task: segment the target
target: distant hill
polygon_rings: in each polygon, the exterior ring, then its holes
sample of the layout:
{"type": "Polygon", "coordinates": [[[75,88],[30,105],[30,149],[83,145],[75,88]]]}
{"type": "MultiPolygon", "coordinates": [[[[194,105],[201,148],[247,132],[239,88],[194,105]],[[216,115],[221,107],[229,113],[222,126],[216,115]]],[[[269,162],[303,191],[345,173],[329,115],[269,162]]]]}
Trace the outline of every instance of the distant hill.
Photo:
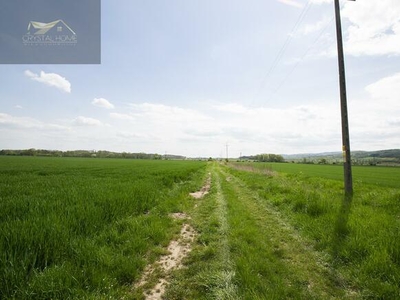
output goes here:
{"type": "MultiPolygon", "coordinates": [[[[400,149],[387,149],[389,150],[367,151],[352,151],[352,153],[351,153],[353,157],[369,157],[392,158],[399,158],[400,160],[400,149]]],[[[338,152],[331,152],[313,153],[287,154],[283,154],[282,156],[286,159],[297,159],[315,157],[324,157],[329,156],[340,157],[342,156],[342,152],[336,151],[338,152]]]]}
{"type": "Polygon", "coordinates": [[[282,154],[285,160],[298,159],[308,158],[312,158],[327,157],[327,156],[334,157],[341,157],[343,153],[339,152],[324,152],[322,153],[308,153],[290,154],[282,154]]]}
{"type": "Polygon", "coordinates": [[[378,151],[366,152],[366,155],[367,153],[369,157],[373,157],[388,158],[399,158],[400,160],[400,149],[391,149],[387,150],[382,150],[378,151]]]}
{"type": "MultiPolygon", "coordinates": [[[[400,165],[400,149],[386,149],[388,150],[368,151],[351,151],[352,163],[355,165],[400,165]]],[[[309,163],[342,163],[342,152],[324,152],[322,153],[306,153],[300,154],[282,155],[286,161],[302,162],[309,163]]]]}

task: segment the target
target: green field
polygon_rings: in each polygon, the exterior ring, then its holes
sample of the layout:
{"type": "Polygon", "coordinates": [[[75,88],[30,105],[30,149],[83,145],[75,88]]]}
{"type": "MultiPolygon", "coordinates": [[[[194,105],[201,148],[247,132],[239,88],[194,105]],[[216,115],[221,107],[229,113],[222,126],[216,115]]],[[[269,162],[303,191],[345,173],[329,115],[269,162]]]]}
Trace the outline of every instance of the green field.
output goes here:
{"type": "MultiPolygon", "coordinates": [[[[343,180],[343,165],[327,165],[309,164],[287,163],[234,163],[241,165],[249,165],[259,169],[271,169],[278,172],[293,174],[301,174],[312,177],[318,177],[336,180],[343,180]]],[[[362,183],[373,184],[390,187],[400,187],[400,167],[385,167],[377,166],[373,167],[369,166],[353,166],[352,169],[354,183],[362,183]]]]}
{"type": "Polygon", "coordinates": [[[18,299],[119,298],[130,290],[131,284],[137,279],[147,262],[153,260],[162,251],[178,228],[168,216],[169,213],[183,210],[189,203],[188,192],[196,189],[202,182],[205,164],[201,162],[169,161],[150,161],[105,159],[5,157],[0,157],[0,299],[18,299]]]}
{"type": "Polygon", "coordinates": [[[328,255],[329,263],[335,271],[339,271],[342,275],[354,289],[359,291],[362,298],[396,299],[400,297],[400,185],[400,169],[391,167],[354,167],[355,182],[353,199],[346,199],[343,194],[343,166],[306,165],[296,164],[245,164],[254,168],[247,171],[239,170],[244,164],[231,164],[230,173],[242,179],[245,183],[266,205],[270,205],[304,237],[311,240],[313,244],[313,248],[328,255]],[[265,172],[271,170],[278,172],[277,174],[265,172]]]}
{"type": "Polygon", "coordinates": [[[399,169],[379,167],[354,167],[354,195],[352,199],[343,197],[342,166],[285,164],[237,163],[225,165],[217,162],[163,161],[112,159],[13,157],[0,157],[0,299],[145,299],[143,293],[148,287],[133,288],[140,278],[146,265],[153,263],[165,252],[168,244],[179,232],[182,222],[172,219],[170,213],[183,212],[191,218],[187,220],[195,229],[197,234],[191,253],[184,261],[185,267],[168,274],[170,283],[165,294],[166,299],[400,299],[400,206],[399,169]],[[198,190],[211,175],[211,191],[203,199],[193,200],[188,193],[198,190]]]}

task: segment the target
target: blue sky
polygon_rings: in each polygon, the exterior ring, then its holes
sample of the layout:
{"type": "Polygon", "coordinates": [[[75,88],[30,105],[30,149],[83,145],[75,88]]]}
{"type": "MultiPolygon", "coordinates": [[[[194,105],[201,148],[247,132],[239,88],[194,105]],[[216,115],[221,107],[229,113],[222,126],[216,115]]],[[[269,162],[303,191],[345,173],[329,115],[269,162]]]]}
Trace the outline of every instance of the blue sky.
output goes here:
{"type": "MultiPolygon", "coordinates": [[[[330,0],[211,1],[199,0],[153,1],[119,0],[118,5],[108,0],[103,0],[101,25],[102,37],[102,63],[98,65],[0,65],[0,149],[38,148],[67,150],[76,149],[182,154],[188,156],[225,156],[225,144],[229,143],[229,157],[267,152],[284,154],[341,150],[341,133],[338,79],[333,4],[330,0]]],[[[400,2],[396,0],[341,1],[345,49],[351,143],[352,150],[374,150],[400,147],[400,2]]]]}

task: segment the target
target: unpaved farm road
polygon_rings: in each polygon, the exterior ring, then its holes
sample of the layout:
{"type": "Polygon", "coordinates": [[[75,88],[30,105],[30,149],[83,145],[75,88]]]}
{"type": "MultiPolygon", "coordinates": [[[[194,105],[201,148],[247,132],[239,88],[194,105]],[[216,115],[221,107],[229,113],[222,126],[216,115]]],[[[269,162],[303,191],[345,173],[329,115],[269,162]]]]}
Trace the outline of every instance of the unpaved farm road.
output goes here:
{"type": "Polygon", "coordinates": [[[239,178],[233,175],[228,167],[215,163],[209,166],[212,181],[210,192],[195,204],[192,213],[197,236],[193,243],[194,250],[189,256],[194,255],[189,264],[171,276],[171,282],[166,289],[166,294],[160,294],[158,299],[219,299],[357,299],[361,298],[358,292],[352,289],[339,273],[329,264],[325,254],[314,250],[311,243],[300,236],[296,230],[266,201],[262,199],[239,178]],[[202,239],[202,234],[212,232],[208,239],[202,239]],[[203,253],[212,252],[212,256],[204,258],[203,253]]]}

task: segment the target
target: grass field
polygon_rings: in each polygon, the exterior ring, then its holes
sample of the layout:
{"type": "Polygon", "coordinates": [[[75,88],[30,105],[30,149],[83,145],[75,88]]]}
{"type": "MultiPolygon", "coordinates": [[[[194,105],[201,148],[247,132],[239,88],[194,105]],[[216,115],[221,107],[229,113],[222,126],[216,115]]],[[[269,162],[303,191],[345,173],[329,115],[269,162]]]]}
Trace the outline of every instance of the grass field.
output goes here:
{"type": "Polygon", "coordinates": [[[188,193],[201,185],[204,172],[205,162],[120,160],[104,159],[56,158],[0,157],[0,299],[63,299],[74,298],[97,299],[108,298],[115,299],[128,294],[132,284],[139,276],[145,265],[161,253],[178,228],[168,216],[169,213],[183,210],[189,203],[188,193]]]}
{"type": "MultiPolygon", "coordinates": [[[[302,174],[311,177],[318,177],[336,180],[343,180],[343,165],[326,165],[308,164],[286,163],[233,163],[236,165],[249,165],[258,169],[270,169],[279,172],[291,174],[302,174]]],[[[390,187],[400,188],[400,168],[396,167],[366,166],[353,166],[352,169],[354,183],[364,183],[390,187]]]]}
{"type": "Polygon", "coordinates": [[[394,181],[398,178],[400,169],[379,167],[357,167],[353,169],[360,179],[355,181],[354,194],[353,199],[346,199],[343,195],[343,186],[342,177],[338,178],[343,171],[342,167],[332,166],[285,164],[270,164],[262,166],[256,163],[253,170],[258,170],[266,168],[285,173],[264,175],[260,172],[247,172],[234,169],[230,169],[231,173],[240,178],[262,199],[265,204],[270,205],[278,212],[304,237],[313,241],[316,250],[329,255],[329,262],[334,270],[339,271],[355,289],[359,291],[362,298],[396,299],[400,297],[400,186],[394,181]]]}
{"type": "Polygon", "coordinates": [[[138,281],[146,265],[155,262],[165,251],[167,245],[180,231],[181,223],[168,216],[174,212],[185,212],[197,234],[192,250],[184,262],[186,267],[173,272],[165,297],[173,299],[400,299],[400,189],[395,182],[399,175],[399,169],[378,167],[354,167],[355,182],[353,199],[343,197],[342,166],[282,164],[230,164],[178,161],[148,161],[107,159],[0,157],[0,299],[144,299],[143,288],[133,289],[133,283],[138,281]],[[210,193],[202,199],[193,200],[188,195],[201,187],[209,172],[212,179],[210,193]]]}

